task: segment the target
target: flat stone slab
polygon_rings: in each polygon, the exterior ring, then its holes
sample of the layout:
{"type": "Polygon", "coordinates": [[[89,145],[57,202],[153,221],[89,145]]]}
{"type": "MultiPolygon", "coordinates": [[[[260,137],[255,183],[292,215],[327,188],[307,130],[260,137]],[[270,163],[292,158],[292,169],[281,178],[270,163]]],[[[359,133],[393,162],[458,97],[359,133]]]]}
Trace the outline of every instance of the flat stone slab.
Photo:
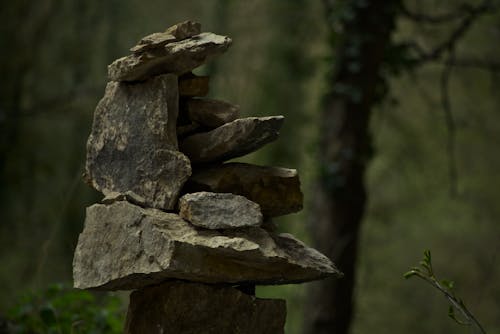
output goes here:
{"type": "Polygon", "coordinates": [[[229,193],[198,192],[182,196],[179,201],[180,215],[182,218],[199,227],[210,229],[227,229],[254,226],[260,226],[264,220],[259,205],[242,196],[229,193]]]}
{"type": "Polygon", "coordinates": [[[251,117],[239,119],[226,124],[208,132],[191,135],[180,142],[180,151],[187,155],[192,163],[204,163],[222,161],[242,156],[252,152],[277,139],[279,135],[279,131],[283,123],[284,116],[272,116],[270,117],[251,117]]]}
{"type": "Polygon", "coordinates": [[[171,281],[158,286],[148,287],[131,293],[124,333],[129,334],[161,333],[192,334],[280,334],[284,333],[284,328],[286,317],[286,301],[277,299],[263,299],[248,295],[234,288],[226,286],[217,286],[176,281],[171,281]]]}
{"type": "Polygon", "coordinates": [[[176,127],[178,108],[177,76],[170,74],[156,77],[145,82],[137,83],[125,83],[111,82],[107,85],[104,97],[96,107],[92,129],[87,144],[87,156],[85,172],[86,181],[105,195],[130,191],[143,198],[145,205],[168,210],[173,209],[176,203],[179,191],[191,173],[190,163],[186,156],[177,151],[178,146],[177,142],[176,127]]]}
{"type": "Polygon", "coordinates": [[[212,99],[190,99],[186,101],[186,107],[189,119],[194,122],[202,125],[208,128],[216,128],[230,122],[236,120],[239,116],[240,107],[238,106],[224,101],[212,99]]]}
{"type": "Polygon", "coordinates": [[[95,204],[87,208],[85,226],[79,237],[73,263],[74,288],[109,290],[130,290],[161,283],[169,279],[177,279],[207,283],[245,284],[284,284],[304,282],[341,274],[328,258],[287,234],[274,234],[257,227],[215,231],[197,228],[176,215],[155,209],[146,209],[121,200],[110,205],[95,204]]]}
{"type": "Polygon", "coordinates": [[[284,168],[259,166],[242,163],[227,163],[210,167],[195,169],[192,175],[187,182],[183,192],[194,192],[205,191],[225,193],[231,193],[241,195],[260,205],[263,214],[267,217],[279,216],[299,211],[303,208],[303,195],[300,188],[300,183],[299,176],[296,170],[284,168]]]}
{"type": "Polygon", "coordinates": [[[227,50],[232,42],[230,38],[210,33],[202,33],[192,37],[178,41],[165,44],[163,48],[157,49],[152,52],[135,53],[118,59],[108,66],[108,78],[113,81],[142,81],[154,76],[166,73],[170,73],[181,74],[189,72],[198,66],[202,65],[215,56],[227,50]]]}
{"type": "Polygon", "coordinates": [[[144,37],[136,45],[129,50],[135,53],[141,53],[147,51],[152,51],[164,47],[166,44],[185,39],[201,33],[201,24],[189,20],[177,24],[168,28],[163,32],[154,33],[144,37]]]}

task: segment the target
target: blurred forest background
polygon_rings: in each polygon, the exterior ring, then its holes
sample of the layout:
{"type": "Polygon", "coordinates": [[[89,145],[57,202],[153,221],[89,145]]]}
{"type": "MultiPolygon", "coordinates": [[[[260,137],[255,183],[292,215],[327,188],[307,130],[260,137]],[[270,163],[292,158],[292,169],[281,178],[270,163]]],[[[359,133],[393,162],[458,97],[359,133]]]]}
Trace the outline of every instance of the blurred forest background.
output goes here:
{"type": "MultiPolygon", "coordinates": [[[[54,283],[71,283],[71,262],[78,235],[83,226],[85,207],[100,200],[100,195],[81,181],[86,141],[91,126],[93,110],[105,90],[107,64],[124,55],[143,36],[189,18],[202,23],[202,29],[232,37],[233,44],[229,51],[196,73],[212,75],[210,96],[240,104],[243,116],[283,114],[286,118],[279,141],[248,157],[253,163],[298,168],[306,200],[304,212],[280,220],[280,227],[313,244],[315,183],[322,169],[318,160],[321,132],[334,126],[321,117],[330,88],[344,30],[336,23],[356,20],[354,7],[368,6],[365,0],[339,1],[327,11],[330,1],[282,0],[203,0],[191,1],[85,0],[18,0],[0,4],[0,201],[0,315],[6,313],[28,290],[41,290],[54,283]]],[[[473,12],[485,3],[499,6],[498,2],[470,0],[410,0],[397,9],[392,37],[395,47],[384,54],[394,65],[384,73],[384,93],[371,111],[370,138],[374,151],[366,172],[367,203],[360,236],[354,294],[355,304],[351,333],[468,333],[447,317],[447,301],[440,295],[418,280],[405,281],[401,275],[419,260],[424,249],[431,249],[437,275],[455,280],[458,292],[489,333],[500,333],[500,153],[500,93],[500,15],[492,6],[473,12]],[[467,25],[441,55],[417,64],[417,44],[429,50],[450,39],[467,18],[467,25]]],[[[314,310],[305,306],[310,284],[257,289],[258,296],[286,297],[288,305],[287,333],[301,333],[305,317],[314,310]]]]}

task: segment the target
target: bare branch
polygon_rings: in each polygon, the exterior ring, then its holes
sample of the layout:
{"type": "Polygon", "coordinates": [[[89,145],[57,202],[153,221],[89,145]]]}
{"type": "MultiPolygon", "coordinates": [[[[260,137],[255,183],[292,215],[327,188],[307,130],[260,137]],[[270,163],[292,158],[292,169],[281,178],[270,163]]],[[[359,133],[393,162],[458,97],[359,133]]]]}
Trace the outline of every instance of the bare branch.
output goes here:
{"type": "Polygon", "coordinates": [[[448,23],[459,19],[478,11],[483,12],[495,9],[495,6],[493,5],[491,0],[484,2],[476,7],[474,7],[467,3],[464,3],[458,6],[454,11],[433,16],[425,14],[413,12],[403,3],[401,7],[401,12],[403,16],[410,20],[418,23],[431,24],[437,24],[448,23]]]}
{"type": "Polygon", "coordinates": [[[448,164],[450,183],[450,193],[453,198],[458,194],[458,170],[457,165],[456,142],[456,125],[451,106],[449,87],[451,72],[453,68],[452,63],[455,56],[455,50],[451,49],[448,59],[441,73],[440,86],[442,109],[444,113],[445,123],[447,130],[446,148],[448,157],[448,164]]]}

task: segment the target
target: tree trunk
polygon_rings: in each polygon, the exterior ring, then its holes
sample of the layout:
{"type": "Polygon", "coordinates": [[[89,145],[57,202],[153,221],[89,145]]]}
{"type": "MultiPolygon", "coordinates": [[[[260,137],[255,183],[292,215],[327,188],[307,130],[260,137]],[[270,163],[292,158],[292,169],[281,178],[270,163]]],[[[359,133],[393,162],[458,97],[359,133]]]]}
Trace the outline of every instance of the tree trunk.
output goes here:
{"type": "Polygon", "coordinates": [[[360,229],[367,197],[364,181],[365,170],[372,153],[369,123],[371,112],[374,106],[384,95],[385,82],[381,74],[386,51],[390,45],[395,18],[400,1],[393,0],[381,2],[352,0],[335,2],[335,9],[331,2],[325,0],[332,37],[336,37],[334,71],[329,80],[332,88],[326,97],[321,116],[320,149],[319,159],[320,171],[315,194],[312,217],[313,239],[317,248],[331,258],[345,275],[342,279],[329,279],[312,285],[309,298],[310,305],[306,320],[305,332],[313,334],[343,334],[349,331],[354,307],[353,296],[360,229]],[[333,24],[340,24],[341,33],[334,35],[333,24]],[[334,13],[338,19],[332,19],[334,13]]]}

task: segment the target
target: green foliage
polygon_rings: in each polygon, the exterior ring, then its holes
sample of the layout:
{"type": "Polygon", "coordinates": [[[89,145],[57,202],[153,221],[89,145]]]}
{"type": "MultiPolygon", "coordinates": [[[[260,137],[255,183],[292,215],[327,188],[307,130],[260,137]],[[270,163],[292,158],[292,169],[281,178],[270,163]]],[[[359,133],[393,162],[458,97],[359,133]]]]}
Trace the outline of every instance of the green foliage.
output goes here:
{"type": "Polygon", "coordinates": [[[44,291],[26,294],[8,314],[8,319],[11,325],[10,333],[17,334],[64,334],[68,333],[75,334],[79,333],[92,334],[107,333],[105,334],[121,333],[123,324],[123,317],[122,304],[118,296],[108,295],[97,296],[87,291],[74,289],[58,284],[50,287],[44,291]]]}
{"type": "Polygon", "coordinates": [[[434,272],[432,264],[432,259],[430,250],[425,250],[423,259],[418,266],[412,267],[409,271],[404,274],[404,278],[407,279],[413,277],[417,277],[425,281],[438,290],[443,293],[450,303],[448,310],[448,316],[460,325],[468,326],[472,326],[476,328],[479,333],[486,333],[480,324],[474,316],[468,309],[462,299],[456,296],[454,288],[454,282],[446,279],[438,280],[434,272]],[[457,311],[464,317],[461,320],[459,316],[458,317],[455,311],[457,311]]]}

